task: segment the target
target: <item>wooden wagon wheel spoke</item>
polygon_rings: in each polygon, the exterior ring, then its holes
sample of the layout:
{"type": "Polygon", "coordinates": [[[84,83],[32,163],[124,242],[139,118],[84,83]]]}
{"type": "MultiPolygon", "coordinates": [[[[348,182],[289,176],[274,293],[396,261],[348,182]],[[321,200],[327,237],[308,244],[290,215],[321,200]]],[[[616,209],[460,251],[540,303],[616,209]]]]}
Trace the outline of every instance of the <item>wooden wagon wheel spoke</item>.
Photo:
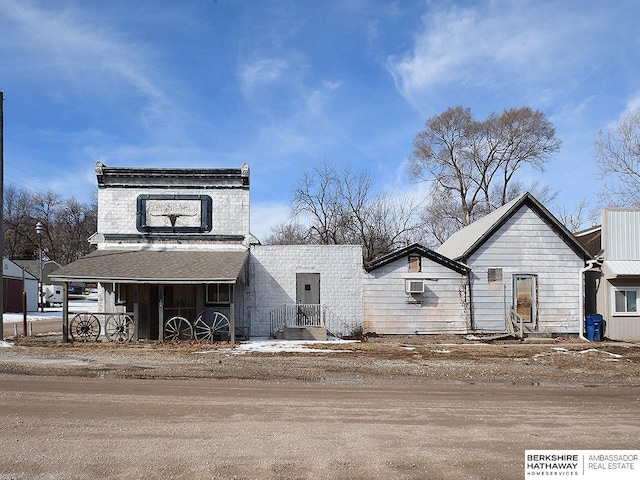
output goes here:
{"type": "Polygon", "coordinates": [[[194,324],[194,332],[196,340],[201,341],[206,341],[211,343],[217,341],[224,341],[229,340],[230,336],[229,335],[230,326],[228,318],[223,314],[219,312],[214,312],[213,317],[208,318],[207,312],[203,312],[196,320],[194,324]]]}
{"type": "Polygon", "coordinates": [[[167,341],[174,341],[172,342],[192,340],[193,336],[193,330],[189,321],[183,317],[175,316],[170,319],[165,323],[164,334],[164,339],[167,341]]]}
{"type": "Polygon", "coordinates": [[[112,315],[107,318],[105,325],[105,332],[108,340],[121,343],[131,341],[134,335],[134,321],[127,315],[121,314],[119,315],[112,315]]]}
{"type": "Polygon", "coordinates": [[[96,341],[99,337],[101,328],[100,323],[97,317],[91,314],[82,313],[74,316],[70,323],[70,332],[72,340],[85,342],[90,341],[96,341]]]}

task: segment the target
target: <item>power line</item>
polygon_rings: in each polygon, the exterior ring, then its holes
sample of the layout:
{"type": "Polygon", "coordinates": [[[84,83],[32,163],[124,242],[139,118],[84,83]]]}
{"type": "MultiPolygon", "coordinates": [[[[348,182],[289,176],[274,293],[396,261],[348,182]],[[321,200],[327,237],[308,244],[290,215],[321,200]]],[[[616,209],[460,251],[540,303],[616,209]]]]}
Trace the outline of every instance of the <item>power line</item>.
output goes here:
{"type": "Polygon", "coordinates": [[[20,188],[25,188],[26,185],[26,189],[31,191],[34,193],[39,193],[43,194],[46,193],[46,192],[37,187],[17,178],[5,173],[5,177],[13,178],[13,182],[9,182],[9,185],[20,188]],[[24,185],[18,185],[14,182],[17,182],[22,184],[24,185]]]}

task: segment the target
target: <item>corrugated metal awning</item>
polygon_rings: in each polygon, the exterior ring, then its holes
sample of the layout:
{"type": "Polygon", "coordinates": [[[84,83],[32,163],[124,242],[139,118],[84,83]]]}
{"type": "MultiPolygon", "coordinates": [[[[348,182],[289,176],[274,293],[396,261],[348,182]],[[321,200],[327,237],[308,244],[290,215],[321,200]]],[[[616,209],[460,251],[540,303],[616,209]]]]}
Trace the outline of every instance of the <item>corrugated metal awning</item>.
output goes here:
{"type": "Polygon", "coordinates": [[[632,260],[613,260],[609,261],[605,261],[604,264],[611,272],[614,276],[640,276],[640,261],[632,260]]]}
{"type": "Polygon", "coordinates": [[[96,251],[52,273],[50,278],[60,281],[132,283],[184,284],[193,283],[232,283],[236,281],[248,256],[247,250],[228,251],[185,251],[168,251],[146,250],[136,251],[107,249],[96,251]]]}

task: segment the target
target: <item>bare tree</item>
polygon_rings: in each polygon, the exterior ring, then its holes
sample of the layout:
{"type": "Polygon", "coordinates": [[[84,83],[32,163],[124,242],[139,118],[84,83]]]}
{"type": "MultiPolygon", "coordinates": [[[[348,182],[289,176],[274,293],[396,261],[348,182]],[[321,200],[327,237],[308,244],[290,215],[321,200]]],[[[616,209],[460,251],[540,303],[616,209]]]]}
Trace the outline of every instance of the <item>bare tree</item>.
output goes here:
{"type": "Polygon", "coordinates": [[[271,232],[264,242],[265,244],[278,245],[297,245],[310,243],[309,240],[309,230],[296,220],[292,218],[291,220],[281,223],[272,227],[271,232]]]}
{"type": "Polygon", "coordinates": [[[313,244],[362,244],[365,261],[389,252],[406,242],[409,238],[418,236],[420,231],[418,212],[420,208],[420,202],[411,197],[397,197],[374,192],[372,175],[369,171],[353,172],[349,167],[339,168],[327,161],[302,174],[293,192],[292,219],[288,222],[275,227],[265,243],[278,244],[304,243],[313,244]]]}
{"type": "Polygon", "coordinates": [[[517,173],[525,166],[541,170],[561,145],[553,126],[543,113],[526,107],[507,109],[499,115],[491,114],[487,119],[480,121],[474,119],[469,108],[457,106],[427,120],[425,129],[419,132],[414,139],[414,151],[410,159],[410,174],[415,181],[427,181],[432,184],[433,198],[425,213],[425,220],[429,223],[428,232],[440,242],[456,230],[469,224],[512,199],[522,188],[517,179],[517,173]]]}
{"type": "Polygon", "coordinates": [[[595,141],[595,158],[599,165],[602,177],[609,181],[605,184],[603,194],[606,198],[606,203],[611,205],[640,207],[640,107],[625,114],[617,124],[611,129],[599,132],[595,141]]]}
{"type": "Polygon", "coordinates": [[[471,154],[473,150],[473,140],[476,130],[476,123],[472,118],[470,109],[459,106],[447,110],[441,114],[427,120],[425,129],[417,134],[414,140],[414,151],[410,159],[410,169],[412,177],[416,180],[435,182],[435,192],[451,197],[456,197],[459,201],[461,217],[461,223],[465,225],[471,223],[474,208],[477,202],[477,198],[480,193],[478,186],[479,181],[471,154]]]}
{"type": "Polygon", "coordinates": [[[310,225],[311,238],[315,239],[313,243],[324,244],[338,244],[345,243],[343,236],[345,232],[342,227],[346,221],[345,216],[349,214],[341,196],[341,180],[335,166],[325,161],[321,166],[316,166],[310,171],[304,171],[293,192],[293,218],[305,217],[310,225]]]}
{"type": "Polygon", "coordinates": [[[435,248],[442,243],[452,234],[464,226],[461,220],[463,216],[460,205],[456,201],[451,192],[445,191],[441,191],[432,195],[429,201],[421,213],[421,217],[424,231],[423,235],[425,244],[431,248],[435,248]]]}
{"type": "Polygon", "coordinates": [[[598,219],[599,212],[595,209],[590,208],[586,199],[582,199],[573,211],[568,210],[565,206],[561,206],[558,210],[557,215],[559,220],[572,232],[577,232],[584,228],[587,224],[592,225],[596,223],[598,219]]]}
{"type": "Polygon", "coordinates": [[[88,239],[96,230],[97,220],[97,210],[88,205],[78,202],[73,196],[65,201],[57,212],[55,225],[56,261],[64,265],[70,263],[87,254],[95,248],[89,244],[88,239]]]}
{"type": "Polygon", "coordinates": [[[4,250],[3,255],[11,259],[20,258],[28,258],[37,255],[37,241],[35,245],[26,233],[32,228],[35,236],[35,222],[32,221],[33,203],[33,196],[22,190],[17,189],[15,186],[9,186],[5,189],[4,198],[4,250]]]}
{"type": "Polygon", "coordinates": [[[3,254],[13,259],[28,259],[37,258],[39,242],[41,242],[44,254],[48,258],[65,265],[90,252],[93,248],[88,242],[88,238],[96,231],[97,217],[97,207],[95,203],[88,205],[79,202],[74,198],[64,199],[58,194],[51,192],[32,194],[26,191],[10,187],[5,195],[4,202],[4,220],[5,249],[3,254]],[[45,227],[41,239],[37,235],[35,227],[38,221],[45,227]]]}

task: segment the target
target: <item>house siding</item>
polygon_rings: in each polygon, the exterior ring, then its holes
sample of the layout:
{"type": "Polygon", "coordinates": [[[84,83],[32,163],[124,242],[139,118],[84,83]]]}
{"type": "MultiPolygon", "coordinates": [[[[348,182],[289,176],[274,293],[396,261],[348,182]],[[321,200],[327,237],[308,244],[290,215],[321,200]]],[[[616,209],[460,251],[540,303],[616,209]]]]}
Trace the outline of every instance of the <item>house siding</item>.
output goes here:
{"type": "Polygon", "coordinates": [[[640,261],[640,218],[640,209],[631,209],[607,208],[602,211],[603,237],[603,246],[605,254],[603,273],[604,281],[598,292],[598,313],[602,315],[605,321],[604,336],[610,339],[624,341],[640,341],[640,315],[624,315],[614,314],[613,299],[613,293],[614,287],[640,287],[640,276],[635,274],[622,274],[618,276],[608,268],[609,261],[635,262],[640,261]]]}
{"type": "Polygon", "coordinates": [[[248,295],[246,307],[246,316],[251,319],[251,336],[268,336],[270,332],[270,313],[282,305],[296,303],[296,273],[320,273],[320,303],[327,308],[325,320],[329,332],[344,335],[349,334],[362,325],[363,300],[362,291],[362,250],[361,246],[339,245],[273,245],[271,246],[252,246],[250,255],[248,295]]]}
{"type": "Polygon", "coordinates": [[[537,279],[537,309],[538,331],[542,333],[578,333],[579,299],[579,273],[584,264],[583,259],[570,248],[549,225],[544,222],[530,207],[523,205],[477,250],[471,255],[466,263],[472,268],[473,316],[474,328],[479,331],[489,333],[506,331],[507,316],[512,304],[512,275],[521,274],[535,275],[537,279]],[[503,268],[503,283],[489,285],[487,274],[489,268],[503,268]]]}
{"type": "Polygon", "coordinates": [[[467,332],[469,325],[467,283],[467,277],[422,256],[421,272],[408,272],[408,257],[405,256],[365,274],[363,282],[364,309],[363,326],[364,332],[374,332],[380,334],[395,334],[410,335],[418,333],[435,334],[441,333],[462,334],[467,332]],[[425,293],[412,295],[405,293],[405,280],[425,280],[425,293]]]}
{"type": "Polygon", "coordinates": [[[603,246],[605,250],[607,260],[640,260],[640,242],[637,241],[640,236],[640,210],[620,209],[605,209],[603,213],[603,226],[605,230],[604,242],[603,246]]]}
{"type": "Polygon", "coordinates": [[[603,272],[605,281],[598,292],[599,306],[598,313],[602,315],[605,321],[604,336],[612,340],[629,341],[640,341],[640,315],[613,315],[613,291],[614,287],[640,287],[640,278],[636,277],[626,278],[615,278],[606,267],[603,272]]]}
{"type": "Polygon", "coordinates": [[[23,312],[23,307],[22,298],[23,292],[26,292],[27,311],[36,311],[38,308],[38,279],[36,278],[11,260],[3,258],[4,307],[4,312],[23,312]]]}

